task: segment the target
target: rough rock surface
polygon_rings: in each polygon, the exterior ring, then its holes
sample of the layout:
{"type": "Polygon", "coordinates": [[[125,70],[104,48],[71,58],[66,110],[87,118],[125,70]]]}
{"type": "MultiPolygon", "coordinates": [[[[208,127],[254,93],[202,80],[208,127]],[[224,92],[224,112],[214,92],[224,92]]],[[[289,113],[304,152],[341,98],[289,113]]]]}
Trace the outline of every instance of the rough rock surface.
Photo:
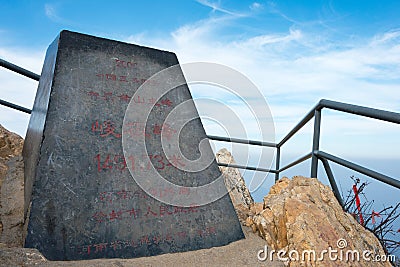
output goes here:
{"type": "Polygon", "coordinates": [[[23,210],[24,184],[24,180],[23,161],[21,156],[23,144],[23,139],[18,135],[7,130],[0,125],[0,242],[1,246],[12,247],[21,247],[23,244],[23,229],[24,225],[23,210]]]}
{"type": "Polygon", "coordinates": [[[21,155],[23,146],[23,138],[16,134],[11,132],[6,129],[1,125],[0,126],[0,162],[5,163],[3,162],[8,160],[8,159],[17,155],[21,155]]]}
{"type": "MultiPolygon", "coordinates": [[[[225,183],[227,187],[232,201],[235,206],[242,205],[249,209],[252,204],[254,204],[254,201],[249,191],[241,174],[237,168],[225,167],[219,166],[220,169],[224,176],[225,183]]],[[[221,163],[232,164],[236,164],[235,160],[229,151],[225,147],[217,152],[216,157],[217,162],[221,163]]]]}
{"type": "Polygon", "coordinates": [[[316,179],[297,176],[290,180],[285,177],[272,187],[269,194],[264,198],[263,209],[258,215],[247,218],[247,225],[251,227],[261,235],[273,249],[287,251],[286,257],[291,255],[294,260],[286,262],[291,266],[391,266],[390,262],[367,262],[362,259],[363,251],[370,251],[375,255],[384,255],[384,251],[377,238],[370,232],[361,226],[351,215],[344,212],[329,187],[324,185],[316,179]],[[318,259],[324,249],[329,250],[329,247],[339,252],[331,254],[333,259],[343,253],[343,261],[337,260],[331,260],[329,255],[325,253],[323,261],[314,261],[312,255],[309,261],[307,253],[304,261],[302,261],[302,253],[306,250],[315,250],[318,259]],[[360,256],[360,261],[354,260],[349,251],[357,250],[360,256]],[[299,252],[299,262],[296,254],[293,250],[299,252]],[[351,262],[345,262],[347,255],[351,262]]]}

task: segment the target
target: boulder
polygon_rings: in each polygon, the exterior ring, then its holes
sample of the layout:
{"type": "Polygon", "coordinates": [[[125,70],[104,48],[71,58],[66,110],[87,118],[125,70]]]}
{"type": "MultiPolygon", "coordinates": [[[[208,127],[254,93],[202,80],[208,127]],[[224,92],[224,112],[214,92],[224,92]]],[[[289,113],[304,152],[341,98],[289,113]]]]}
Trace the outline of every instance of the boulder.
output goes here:
{"type": "Polygon", "coordinates": [[[349,214],[344,212],[335,197],[331,189],[316,179],[297,176],[291,180],[285,177],[278,181],[271,189],[268,195],[264,198],[263,211],[247,220],[247,225],[259,233],[276,252],[282,250],[283,258],[289,266],[391,266],[390,262],[368,262],[367,260],[373,258],[368,254],[379,255],[386,255],[377,237],[362,226],[349,214]],[[332,254],[325,253],[321,258],[323,250],[331,250],[332,254]],[[314,257],[311,251],[315,251],[316,257],[314,257]],[[369,255],[364,255],[366,260],[362,257],[364,252],[369,255]],[[356,260],[358,255],[361,260],[356,260]]]}

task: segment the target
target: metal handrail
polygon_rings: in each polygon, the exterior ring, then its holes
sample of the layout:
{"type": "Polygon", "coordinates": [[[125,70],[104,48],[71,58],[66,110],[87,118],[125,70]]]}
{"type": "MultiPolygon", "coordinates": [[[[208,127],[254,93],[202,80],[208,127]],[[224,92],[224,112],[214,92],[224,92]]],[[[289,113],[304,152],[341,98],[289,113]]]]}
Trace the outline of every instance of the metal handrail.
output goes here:
{"type": "Polygon", "coordinates": [[[0,99],[0,105],[2,105],[18,110],[26,113],[31,114],[31,110],[27,108],[14,104],[10,102],[8,102],[4,100],[0,99]]]}
{"type": "Polygon", "coordinates": [[[235,164],[226,163],[218,162],[218,165],[222,167],[227,167],[243,169],[257,171],[268,172],[275,173],[278,171],[276,170],[268,169],[257,167],[247,166],[235,164]]]}
{"type": "Polygon", "coordinates": [[[292,130],[278,143],[278,147],[280,147],[284,144],[294,135],[304,126],[314,117],[315,110],[317,109],[318,105],[316,105],[311,111],[307,113],[307,114],[292,130]]]}
{"type": "MultiPolygon", "coordinates": [[[[394,187],[400,189],[400,181],[349,161],[337,157],[319,150],[320,131],[321,121],[322,109],[325,108],[356,115],[394,123],[400,124],[400,113],[393,112],[377,109],[322,99],[306,115],[285,137],[275,146],[268,146],[277,148],[276,157],[276,166],[275,170],[270,170],[271,173],[275,173],[275,179],[277,182],[280,173],[312,157],[311,168],[311,177],[317,177],[318,165],[318,159],[322,162],[335,196],[340,204],[343,206],[343,202],[331,169],[328,160],[329,160],[378,180],[394,187]],[[280,169],[280,151],[281,147],[314,117],[313,145],[312,152],[289,164],[280,169]]],[[[225,141],[229,141],[234,142],[239,139],[231,139],[226,137],[209,136],[210,140],[225,141]]],[[[240,138],[240,143],[263,145],[262,141],[244,140],[240,138]]],[[[259,169],[263,171],[267,169],[237,165],[230,166],[245,169],[259,169]]],[[[223,164],[219,163],[220,167],[223,164]]]]}
{"type": "Polygon", "coordinates": [[[310,158],[311,158],[312,154],[311,152],[302,157],[296,160],[282,168],[281,167],[278,171],[279,173],[284,171],[292,167],[301,163],[310,158]]]}
{"type": "Polygon", "coordinates": [[[16,65],[2,59],[0,59],[0,66],[1,66],[10,70],[18,73],[22,75],[37,81],[39,81],[40,77],[41,76],[30,71],[16,65]]]}
{"type": "Polygon", "coordinates": [[[234,138],[226,137],[215,136],[211,135],[207,135],[208,138],[216,141],[220,141],[237,143],[255,145],[260,146],[273,147],[277,147],[278,144],[269,142],[262,141],[258,141],[243,139],[234,138]]]}
{"type": "MultiPolygon", "coordinates": [[[[40,79],[40,75],[34,73],[28,70],[11,63],[0,58],[0,66],[10,70],[27,77],[37,81],[41,80],[40,79]]],[[[0,99],[0,104],[25,113],[31,114],[31,109],[26,108],[7,101],[0,99]]]]}
{"type": "Polygon", "coordinates": [[[308,153],[308,154],[296,160],[282,168],[277,170],[263,168],[250,166],[241,165],[235,164],[225,163],[219,162],[218,165],[224,167],[228,167],[244,169],[249,170],[259,171],[266,172],[277,173],[282,172],[298,164],[303,162],[308,159],[311,158],[311,153],[308,153]]]}
{"type": "MultiPolygon", "coordinates": [[[[279,180],[279,174],[284,171],[310,158],[312,159],[311,166],[311,177],[317,177],[318,165],[318,160],[321,160],[336,198],[342,206],[343,202],[328,161],[329,160],[353,170],[364,174],[382,182],[400,189],[400,181],[349,161],[340,158],[319,150],[320,131],[322,110],[324,108],[385,121],[400,124],[400,113],[393,112],[350,104],[329,100],[323,99],[318,102],[294,128],[278,143],[233,138],[208,135],[207,137],[211,140],[237,143],[267,147],[271,147],[276,149],[276,170],[235,164],[218,163],[219,166],[237,168],[257,171],[270,172],[275,174],[275,181],[279,180]],[[314,117],[313,145],[312,152],[290,163],[284,167],[280,168],[280,155],[281,147],[314,117]]],[[[40,75],[34,73],[4,60],[0,59],[0,66],[1,66],[37,81],[40,79],[40,75]]],[[[0,99],[0,104],[30,114],[32,110],[0,99]]]]}
{"type": "Polygon", "coordinates": [[[367,117],[394,123],[400,124],[400,113],[392,112],[384,110],[377,109],[361,106],[350,104],[329,100],[323,99],[320,100],[318,106],[317,104],[318,109],[327,108],[356,115],[367,117]]]}
{"type": "Polygon", "coordinates": [[[391,177],[388,176],[369,169],[367,168],[346,160],[340,158],[325,152],[321,151],[316,151],[314,152],[317,157],[321,159],[326,159],[353,170],[371,177],[375,178],[375,179],[400,189],[400,181],[391,177]]]}

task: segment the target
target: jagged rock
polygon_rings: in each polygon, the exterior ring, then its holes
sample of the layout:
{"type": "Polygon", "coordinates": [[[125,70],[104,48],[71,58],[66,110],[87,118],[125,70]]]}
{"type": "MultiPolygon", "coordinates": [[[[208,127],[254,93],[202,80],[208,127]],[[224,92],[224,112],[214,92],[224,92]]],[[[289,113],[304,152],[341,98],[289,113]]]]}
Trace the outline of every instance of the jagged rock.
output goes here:
{"type": "Polygon", "coordinates": [[[254,203],[250,205],[250,210],[251,214],[257,215],[258,214],[262,212],[264,208],[263,207],[263,203],[254,203]]]}
{"type": "Polygon", "coordinates": [[[0,227],[0,242],[3,246],[14,247],[21,247],[23,244],[23,235],[24,219],[23,215],[24,183],[23,159],[21,155],[23,146],[23,139],[18,135],[7,130],[0,125],[0,227]]]}
{"type": "MultiPolygon", "coordinates": [[[[243,205],[245,208],[250,209],[250,207],[254,202],[254,201],[248,189],[242,176],[237,168],[225,167],[219,166],[220,169],[224,176],[225,182],[230,195],[232,201],[235,206],[243,205]]],[[[235,164],[235,160],[229,151],[225,147],[217,152],[216,157],[217,162],[222,163],[231,164],[235,164]]]]}
{"type": "MultiPolygon", "coordinates": [[[[391,266],[390,262],[367,262],[362,259],[362,253],[367,250],[372,252],[376,255],[384,255],[384,250],[376,237],[362,226],[349,214],[344,212],[329,187],[324,185],[316,179],[297,176],[290,180],[285,177],[272,187],[269,194],[264,199],[264,209],[258,214],[247,220],[247,224],[258,232],[274,250],[285,250],[288,256],[292,253],[293,258],[297,258],[295,251],[299,254],[299,261],[288,261],[289,266],[391,266]],[[338,250],[337,255],[342,251],[344,260],[348,251],[358,251],[361,261],[331,261],[326,253],[323,261],[308,260],[307,254],[304,262],[301,261],[303,251],[314,250],[318,259],[321,252],[330,248],[338,250]]],[[[353,256],[349,254],[351,260],[353,256]]]]}
{"type": "Polygon", "coordinates": [[[7,160],[12,157],[17,155],[21,155],[23,146],[23,138],[18,135],[7,130],[1,125],[0,126],[0,162],[4,160],[7,160]]]}

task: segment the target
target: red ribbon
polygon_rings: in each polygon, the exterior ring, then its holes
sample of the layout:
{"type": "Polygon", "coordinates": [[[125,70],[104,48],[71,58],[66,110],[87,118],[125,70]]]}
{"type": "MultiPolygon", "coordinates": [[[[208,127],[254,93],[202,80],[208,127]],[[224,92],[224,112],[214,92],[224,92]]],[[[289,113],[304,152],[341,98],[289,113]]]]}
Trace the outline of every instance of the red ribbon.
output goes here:
{"type": "Polygon", "coordinates": [[[371,216],[372,220],[372,224],[375,224],[375,216],[380,217],[381,217],[380,213],[376,212],[373,210],[371,216]]]}
{"type": "Polygon", "coordinates": [[[359,213],[359,221],[361,225],[364,225],[364,221],[361,211],[361,206],[359,197],[358,192],[357,186],[354,183],[353,187],[354,195],[355,193],[356,206],[359,213]]]}

